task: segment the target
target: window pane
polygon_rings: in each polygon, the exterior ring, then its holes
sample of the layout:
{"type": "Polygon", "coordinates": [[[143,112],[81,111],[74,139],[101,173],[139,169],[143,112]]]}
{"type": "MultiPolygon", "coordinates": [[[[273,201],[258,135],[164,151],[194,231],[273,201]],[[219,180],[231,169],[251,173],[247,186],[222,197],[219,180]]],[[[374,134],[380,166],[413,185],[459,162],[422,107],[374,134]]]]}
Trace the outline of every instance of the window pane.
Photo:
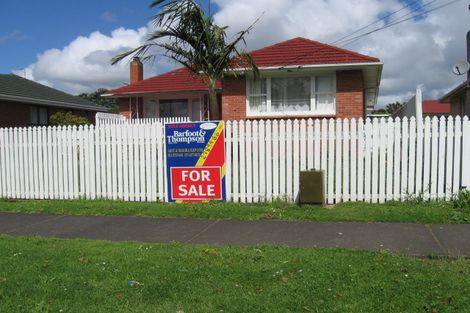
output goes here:
{"type": "Polygon", "coordinates": [[[189,117],[188,104],[187,100],[161,100],[160,103],[160,117],[189,117]]]}
{"type": "Polygon", "coordinates": [[[38,108],[36,107],[31,107],[30,114],[31,112],[31,124],[36,125],[39,123],[38,108]]]}
{"type": "Polygon", "coordinates": [[[266,79],[258,79],[254,80],[250,80],[249,87],[249,94],[252,95],[265,95],[266,93],[266,79]]]}
{"type": "Polygon", "coordinates": [[[42,125],[47,125],[48,123],[48,113],[47,108],[39,108],[39,124],[42,125]]]}
{"type": "Polygon", "coordinates": [[[316,89],[315,87],[316,92],[333,92],[334,90],[334,80],[333,76],[318,76],[315,81],[316,83],[316,89]]]}
{"type": "Polygon", "coordinates": [[[316,97],[316,109],[320,112],[332,112],[335,110],[334,103],[334,95],[333,93],[330,93],[326,94],[317,94],[316,97]]]}
{"type": "Polygon", "coordinates": [[[156,118],[157,116],[157,105],[155,100],[149,100],[144,103],[144,117],[149,118],[156,118]]]}
{"type": "Polygon", "coordinates": [[[249,99],[249,108],[251,112],[267,112],[267,96],[250,96],[249,99]]]}
{"type": "Polygon", "coordinates": [[[197,121],[201,120],[204,113],[204,109],[202,103],[200,99],[192,99],[191,118],[192,121],[197,121]]]}
{"type": "Polygon", "coordinates": [[[310,111],[310,77],[294,77],[292,78],[271,78],[271,91],[272,101],[271,103],[272,111],[310,111]]]}

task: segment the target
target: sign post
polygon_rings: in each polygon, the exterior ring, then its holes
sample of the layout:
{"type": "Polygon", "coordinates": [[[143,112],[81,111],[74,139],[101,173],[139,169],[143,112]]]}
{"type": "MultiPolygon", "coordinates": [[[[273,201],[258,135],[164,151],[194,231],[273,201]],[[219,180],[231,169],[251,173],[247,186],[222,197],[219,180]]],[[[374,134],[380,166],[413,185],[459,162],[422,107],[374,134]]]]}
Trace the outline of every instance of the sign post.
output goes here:
{"type": "Polygon", "coordinates": [[[169,123],[165,125],[166,159],[167,157],[167,198],[169,202],[196,202],[214,200],[224,201],[226,199],[225,178],[225,158],[224,125],[224,121],[212,121],[208,122],[199,122],[169,123]]]}

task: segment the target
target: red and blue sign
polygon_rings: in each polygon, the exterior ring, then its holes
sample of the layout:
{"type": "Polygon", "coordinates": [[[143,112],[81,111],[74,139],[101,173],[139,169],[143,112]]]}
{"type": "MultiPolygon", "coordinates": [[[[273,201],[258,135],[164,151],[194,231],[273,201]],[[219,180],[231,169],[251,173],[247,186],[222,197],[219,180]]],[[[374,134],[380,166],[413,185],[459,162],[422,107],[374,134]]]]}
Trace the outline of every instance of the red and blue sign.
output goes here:
{"type": "Polygon", "coordinates": [[[165,125],[165,134],[166,148],[168,192],[167,197],[169,202],[191,202],[215,200],[225,201],[225,158],[224,125],[223,121],[208,122],[169,123],[165,125]]]}

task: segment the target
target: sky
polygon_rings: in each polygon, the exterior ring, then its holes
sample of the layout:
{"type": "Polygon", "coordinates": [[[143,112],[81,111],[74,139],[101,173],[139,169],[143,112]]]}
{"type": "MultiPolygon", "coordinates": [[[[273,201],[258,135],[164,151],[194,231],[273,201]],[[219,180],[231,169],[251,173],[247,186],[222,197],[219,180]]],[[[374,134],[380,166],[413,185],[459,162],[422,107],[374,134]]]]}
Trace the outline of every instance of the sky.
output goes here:
{"type": "MultiPolygon", "coordinates": [[[[211,10],[218,25],[229,26],[227,33],[230,38],[260,18],[246,38],[247,45],[241,48],[247,51],[299,36],[342,47],[379,58],[384,64],[379,97],[379,107],[391,102],[408,100],[418,85],[422,86],[424,98],[438,98],[464,80],[465,76],[455,76],[451,70],[453,64],[466,59],[466,34],[470,29],[470,1],[434,0],[252,0],[211,0],[211,10]],[[390,27],[350,41],[337,40],[353,33],[347,40],[387,25],[390,27]],[[410,19],[391,27],[399,17],[410,19]],[[428,14],[416,15],[432,9],[428,14]],[[358,32],[353,32],[372,24],[358,32]]],[[[99,88],[114,88],[128,83],[129,75],[128,65],[125,61],[112,67],[109,60],[117,54],[142,43],[153,27],[150,22],[157,9],[149,7],[150,1],[134,0],[88,0],[74,1],[52,0],[0,0],[0,73],[13,73],[73,94],[93,91],[99,88]]],[[[175,64],[161,56],[153,63],[145,64],[144,76],[149,77],[175,68],[175,64]]],[[[207,0],[201,0],[201,6],[208,8],[207,0]]]]}

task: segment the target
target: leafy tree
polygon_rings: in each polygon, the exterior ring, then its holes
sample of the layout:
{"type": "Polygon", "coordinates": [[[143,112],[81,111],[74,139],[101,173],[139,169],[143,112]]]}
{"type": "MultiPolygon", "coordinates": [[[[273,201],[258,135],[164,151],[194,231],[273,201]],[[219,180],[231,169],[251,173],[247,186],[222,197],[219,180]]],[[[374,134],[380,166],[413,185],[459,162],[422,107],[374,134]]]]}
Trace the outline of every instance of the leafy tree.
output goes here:
{"type": "Polygon", "coordinates": [[[378,110],[374,110],[370,113],[373,114],[386,114],[388,113],[386,109],[376,109],[378,110]]]}
{"type": "Polygon", "coordinates": [[[66,112],[61,112],[59,111],[50,116],[50,123],[53,125],[61,126],[74,125],[86,125],[91,124],[89,120],[86,117],[75,115],[71,112],[70,111],[66,112]]]}
{"type": "Polygon", "coordinates": [[[388,114],[392,114],[403,108],[406,105],[403,103],[401,103],[397,101],[398,102],[388,104],[385,108],[385,109],[388,114]]]}
{"type": "Polygon", "coordinates": [[[152,60],[156,57],[155,48],[163,48],[167,57],[181,64],[195,75],[201,77],[207,85],[210,99],[210,117],[215,118],[219,116],[219,111],[216,92],[216,82],[228,74],[236,75],[234,68],[241,64],[248,70],[252,70],[256,78],[258,74],[258,69],[249,54],[239,50],[237,46],[240,42],[245,43],[244,37],[252,28],[254,24],[244,30],[239,32],[232,41],[227,41],[226,31],[227,26],[222,27],[215,24],[211,15],[207,16],[195,0],[154,0],[149,7],[158,7],[159,11],[152,20],[156,30],[151,33],[144,44],[113,58],[112,65],[131,55],[141,57],[143,61],[152,60]]]}
{"type": "Polygon", "coordinates": [[[115,99],[102,97],[101,95],[107,92],[108,92],[108,90],[104,88],[100,88],[95,91],[91,93],[82,93],[78,95],[78,96],[94,103],[101,106],[109,108],[112,113],[118,113],[118,108],[117,103],[115,99]]]}

